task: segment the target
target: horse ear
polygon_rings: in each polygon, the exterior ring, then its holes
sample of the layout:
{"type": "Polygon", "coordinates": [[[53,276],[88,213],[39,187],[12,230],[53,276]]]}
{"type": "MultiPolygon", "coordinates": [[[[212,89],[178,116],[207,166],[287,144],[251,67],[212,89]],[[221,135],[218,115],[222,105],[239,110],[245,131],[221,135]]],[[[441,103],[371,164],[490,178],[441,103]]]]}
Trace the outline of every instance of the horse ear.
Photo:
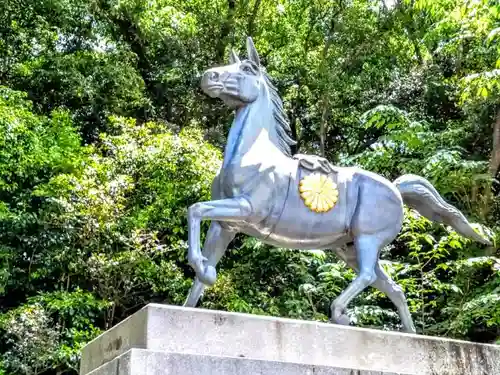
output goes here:
{"type": "Polygon", "coordinates": [[[240,60],[237,54],[234,50],[235,49],[231,49],[229,60],[230,64],[239,63],[240,61],[240,60]]]}
{"type": "Polygon", "coordinates": [[[260,60],[259,56],[252,39],[251,37],[247,37],[247,41],[246,46],[247,44],[247,50],[248,58],[252,61],[258,66],[260,66],[260,60]]]}

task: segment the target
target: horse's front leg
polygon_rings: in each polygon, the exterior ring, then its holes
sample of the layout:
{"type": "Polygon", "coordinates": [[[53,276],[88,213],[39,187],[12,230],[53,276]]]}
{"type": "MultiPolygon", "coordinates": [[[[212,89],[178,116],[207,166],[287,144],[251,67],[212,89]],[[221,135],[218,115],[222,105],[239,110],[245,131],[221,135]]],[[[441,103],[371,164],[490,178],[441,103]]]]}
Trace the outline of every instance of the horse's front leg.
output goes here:
{"type": "MultiPolygon", "coordinates": [[[[235,232],[222,228],[218,221],[212,221],[205,240],[202,251],[203,257],[207,259],[206,264],[209,266],[215,267],[224,254],[230,242],[234,239],[236,232],[235,232]]],[[[201,297],[206,286],[196,277],[193,282],[191,289],[187,298],[185,301],[184,306],[189,307],[195,307],[201,297]]]]}
{"type": "Polygon", "coordinates": [[[203,284],[212,285],[216,282],[216,271],[214,266],[205,264],[206,259],[202,254],[200,248],[200,224],[202,220],[211,220],[233,222],[244,221],[252,215],[252,207],[249,201],[243,197],[237,197],[237,198],[200,202],[193,204],[188,211],[188,261],[195,271],[198,278],[203,284]]]}

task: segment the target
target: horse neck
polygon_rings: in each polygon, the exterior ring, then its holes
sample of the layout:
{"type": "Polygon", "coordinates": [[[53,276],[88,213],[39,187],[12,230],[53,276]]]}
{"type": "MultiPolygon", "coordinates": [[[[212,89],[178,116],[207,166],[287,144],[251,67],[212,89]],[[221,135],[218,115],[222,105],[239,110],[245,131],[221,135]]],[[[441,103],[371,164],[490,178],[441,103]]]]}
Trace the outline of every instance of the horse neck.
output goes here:
{"type": "MultiPolygon", "coordinates": [[[[224,166],[236,161],[237,158],[241,158],[246,154],[251,151],[252,147],[272,147],[279,149],[277,145],[278,139],[276,129],[276,122],[273,111],[273,106],[267,93],[262,95],[254,102],[238,110],[230,130],[224,156],[224,166]]],[[[266,153],[262,153],[263,157],[266,153]]]]}

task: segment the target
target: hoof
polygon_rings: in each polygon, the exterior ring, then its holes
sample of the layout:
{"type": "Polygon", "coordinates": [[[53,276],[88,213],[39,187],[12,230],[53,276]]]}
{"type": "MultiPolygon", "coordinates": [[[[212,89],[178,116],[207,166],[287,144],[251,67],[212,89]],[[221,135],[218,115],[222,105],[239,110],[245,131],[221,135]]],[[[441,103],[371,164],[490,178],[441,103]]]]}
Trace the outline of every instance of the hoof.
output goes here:
{"type": "Polygon", "coordinates": [[[350,319],[348,315],[346,314],[344,309],[338,308],[333,308],[333,313],[330,320],[332,323],[342,325],[350,325],[350,319]]]}
{"type": "Polygon", "coordinates": [[[341,325],[350,325],[350,318],[345,314],[343,314],[341,315],[335,319],[335,323],[341,325]]]}
{"type": "Polygon", "coordinates": [[[215,284],[217,277],[217,273],[215,267],[209,265],[205,267],[203,274],[198,274],[197,276],[200,281],[204,284],[208,286],[211,286],[215,284]]]}
{"type": "Polygon", "coordinates": [[[417,334],[416,328],[413,326],[411,327],[403,327],[403,330],[402,331],[409,334],[417,334]]]}

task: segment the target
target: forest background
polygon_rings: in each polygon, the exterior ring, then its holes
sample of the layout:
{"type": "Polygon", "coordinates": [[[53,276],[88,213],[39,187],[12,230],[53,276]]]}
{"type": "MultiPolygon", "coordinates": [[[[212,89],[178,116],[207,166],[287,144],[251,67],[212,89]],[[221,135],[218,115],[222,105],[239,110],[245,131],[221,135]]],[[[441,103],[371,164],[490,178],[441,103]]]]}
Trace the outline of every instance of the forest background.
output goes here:
{"type": "MultiPolygon", "coordinates": [[[[252,35],[263,62],[279,90],[299,145],[292,151],[324,155],[337,165],[358,165],[393,180],[403,173],[417,173],[429,179],[449,202],[457,206],[496,246],[487,247],[470,241],[407,210],[403,229],[395,242],[383,250],[383,265],[404,289],[419,333],[491,343],[500,341],[500,254],[496,247],[500,238],[500,187],[497,181],[500,163],[500,4],[495,0],[2,0],[0,16],[0,374],[76,374],[81,346],[149,302],[182,305],[194,275],[186,260],[186,209],[192,203],[209,198],[210,183],[219,165],[232,113],[219,102],[202,95],[199,86],[200,73],[211,66],[226,63],[232,47],[244,54],[245,36],[252,35]]],[[[323,321],[328,319],[329,305],[355,274],[327,251],[295,251],[271,248],[254,239],[238,235],[221,263],[219,281],[205,295],[200,305],[205,308],[323,321]]],[[[383,295],[371,288],[350,305],[349,314],[354,325],[398,331],[401,325],[392,303],[383,295]]]]}

